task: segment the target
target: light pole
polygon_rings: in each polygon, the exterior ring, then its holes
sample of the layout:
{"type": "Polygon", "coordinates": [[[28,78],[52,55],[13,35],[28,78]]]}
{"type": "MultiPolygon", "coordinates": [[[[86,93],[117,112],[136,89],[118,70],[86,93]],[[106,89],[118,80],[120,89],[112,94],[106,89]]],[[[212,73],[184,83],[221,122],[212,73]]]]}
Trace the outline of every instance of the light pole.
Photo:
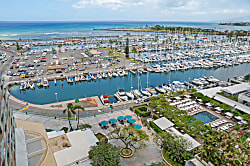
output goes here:
{"type": "Polygon", "coordinates": [[[59,93],[55,93],[57,104],[58,102],[57,94],[59,93]]]}
{"type": "MultiPolygon", "coordinates": [[[[58,104],[58,96],[57,98],[58,93],[55,93],[57,104],[58,104]]],[[[58,106],[58,111],[59,109],[59,105],[56,106],[58,106]]]]}

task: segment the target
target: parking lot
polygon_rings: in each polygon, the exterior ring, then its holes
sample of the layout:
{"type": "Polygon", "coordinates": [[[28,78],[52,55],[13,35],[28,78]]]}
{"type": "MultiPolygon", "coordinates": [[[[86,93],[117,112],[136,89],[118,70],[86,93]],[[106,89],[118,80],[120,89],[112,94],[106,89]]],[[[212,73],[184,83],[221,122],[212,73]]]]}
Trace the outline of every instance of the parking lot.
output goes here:
{"type": "MultiPolygon", "coordinates": [[[[87,57],[82,55],[87,50],[81,49],[78,50],[67,50],[59,52],[55,51],[50,52],[46,51],[41,51],[25,53],[16,57],[12,57],[13,60],[9,62],[9,65],[7,69],[7,75],[11,76],[9,81],[17,81],[22,80],[25,78],[45,78],[49,76],[61,76],[70,75],[81,74],[89,72],[97,72],[106,71],[121,67],[130,63],[122,59],[118,56],[113,60],[113,56],[109,56],[107,50],[100,50],[101,56],[97,57],[87,57]],[[55,69],[50,69],[51,66],[59,66],[55,69]]],[[[8,59],[8,53],[6,57],[8,59]]]]}

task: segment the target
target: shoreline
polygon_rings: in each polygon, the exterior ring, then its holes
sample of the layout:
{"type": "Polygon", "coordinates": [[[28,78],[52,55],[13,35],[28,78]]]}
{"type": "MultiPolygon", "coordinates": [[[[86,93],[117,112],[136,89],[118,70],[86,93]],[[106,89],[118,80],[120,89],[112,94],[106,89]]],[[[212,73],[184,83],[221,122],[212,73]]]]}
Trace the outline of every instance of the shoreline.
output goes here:
{"type": "MultiPolygon", "coordinates": [[[[121,28],[118,29],[114,28],[105,28],[103,29],[94,29],[92,30],[107,31],[117,31],[132,32],[144,32],[159,33],[175,33],[182,34],[186,33],[182,31],[183,32],[178,31],[174,32],[168,32],[164,30],[155,30],[147,29],[149,30],[145,29],[130,29],[126,28],[128,29],[124,28],[125,29],[121,28]]],[[[228,35],[224,32],[192,32],[192,34],[198,34],[213,35],[228,35]]]]}

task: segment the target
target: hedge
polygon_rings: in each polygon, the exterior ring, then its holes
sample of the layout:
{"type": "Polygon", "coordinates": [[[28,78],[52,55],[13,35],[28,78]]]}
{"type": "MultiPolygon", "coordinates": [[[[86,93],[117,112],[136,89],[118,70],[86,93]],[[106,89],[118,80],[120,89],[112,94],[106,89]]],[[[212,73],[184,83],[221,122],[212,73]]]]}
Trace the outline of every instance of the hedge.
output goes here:
{"type": "Polygon", "coordinates": [[[238,96],[236,96],[232,97],[227,95],[222,92],[216,92],[219,94],[225,97],[235,101],[238,101],[238,96]]]}
{"type": "Polygon", "coordinates": [[[55,130],[52,129],[46,129],[46,132],[51,132],[55,130]]]}
{"type": "Polygon", "coordinates": [[[155,114],[154,113],[153,118],[154,120],[159,119],[159,116],[155,114]]]}
{"type": "Polygon", "coordinates": [[[139,116],[146,117],[151,115],[151,110],[149,110],[145,112],[141,112],[139,108],[136,108],[135,111],[136,115],[139,116]]]}
{"type": "Polygon", "coordinates": [[[231,83],[238,84],[240,84],[240,82],[233,80],[231,80],[231,83]]]}
{"type": "Polygon", "coordinates": [[[161,133],[162,131],[156,124],[155,125],[153,121],[150,121],[150,127],[157,133],[161,133]]]}

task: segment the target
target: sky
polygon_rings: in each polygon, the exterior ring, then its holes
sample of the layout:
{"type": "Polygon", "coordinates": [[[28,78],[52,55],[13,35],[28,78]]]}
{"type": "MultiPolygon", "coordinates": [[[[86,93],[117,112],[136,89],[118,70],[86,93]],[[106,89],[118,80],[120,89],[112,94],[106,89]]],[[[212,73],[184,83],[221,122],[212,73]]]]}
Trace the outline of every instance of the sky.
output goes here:
{"type": "Polygon", "coordinates": [[[0,16],[0,21],[187,21],[210,22],[233,21],[249,21],[250,15],[250,0],[0,0],[1,5],[0,16]]]}

